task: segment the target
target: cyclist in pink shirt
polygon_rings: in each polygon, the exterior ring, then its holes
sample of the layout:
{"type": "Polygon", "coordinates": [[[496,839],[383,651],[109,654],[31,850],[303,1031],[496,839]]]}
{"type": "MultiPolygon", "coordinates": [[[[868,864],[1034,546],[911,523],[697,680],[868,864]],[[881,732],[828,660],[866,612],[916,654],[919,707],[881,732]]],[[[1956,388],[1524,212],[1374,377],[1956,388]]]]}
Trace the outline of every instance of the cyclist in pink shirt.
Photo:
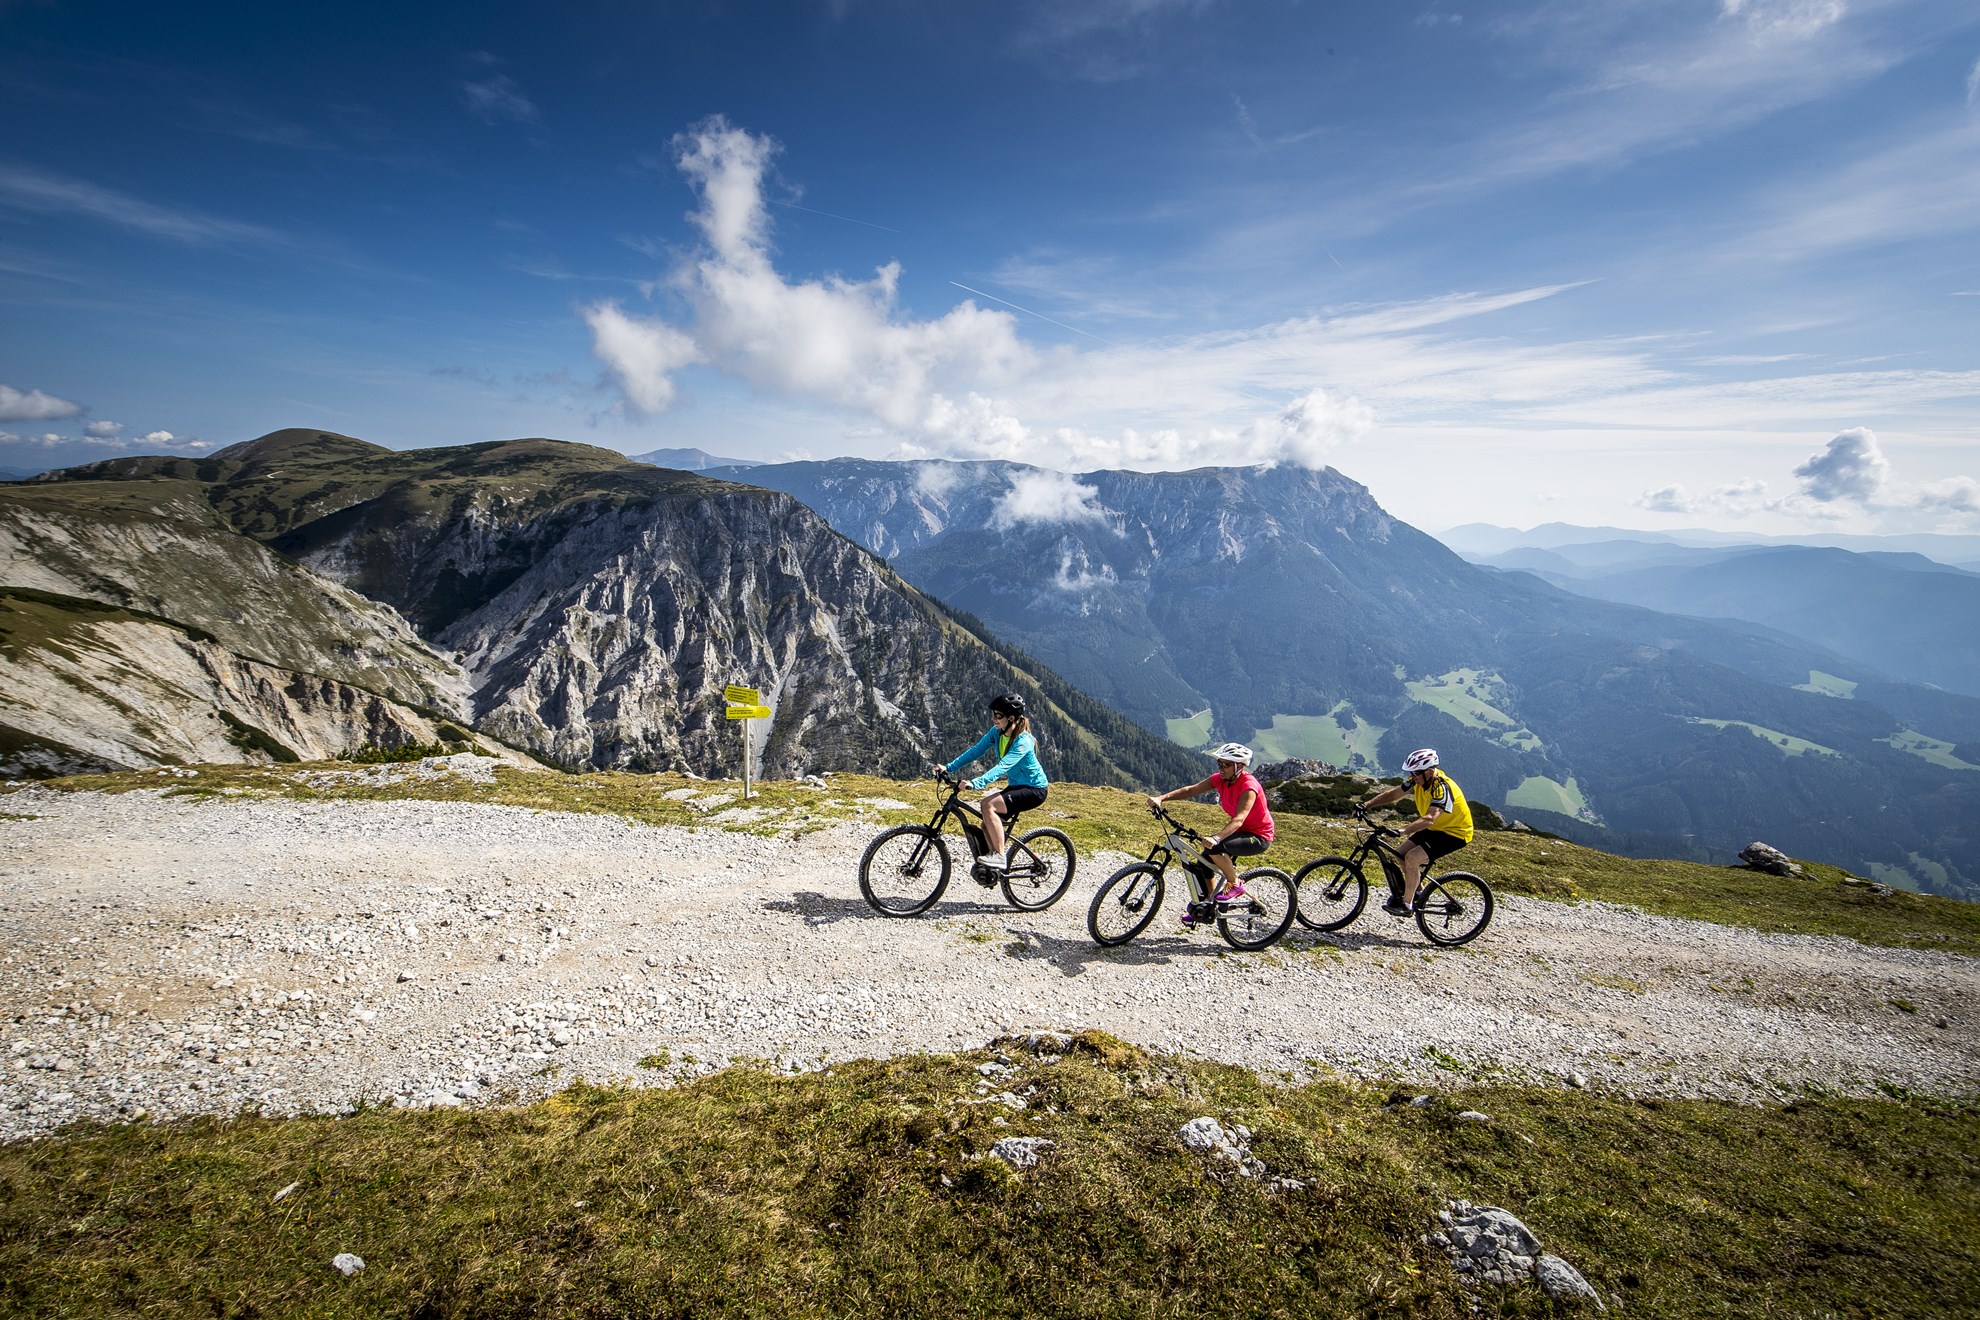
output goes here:
{"type": "Polygon", "coordinates": [[[1221,905],[1246,897],[1233,858],[1265,853],[1274,836],[1275,828],[1262,784],[1249,770],[1253,752],[1243,744],[1228,742],[1212,752],[1218,771],[1198,783],[1147,799],[1155,807],[1173,798],[1197,796],[1214,788],[1231,822],[1213,837],[1203,855],[1218,869],[1223,883],[1214,900],[1221,905]]]}

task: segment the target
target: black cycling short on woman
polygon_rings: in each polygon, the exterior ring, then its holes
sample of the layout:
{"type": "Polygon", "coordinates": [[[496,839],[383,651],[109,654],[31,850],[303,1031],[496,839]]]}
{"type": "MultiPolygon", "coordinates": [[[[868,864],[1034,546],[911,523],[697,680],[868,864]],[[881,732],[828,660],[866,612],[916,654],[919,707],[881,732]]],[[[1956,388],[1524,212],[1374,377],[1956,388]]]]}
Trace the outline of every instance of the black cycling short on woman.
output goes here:
{"type": "Polygon", "coordinates": [[[1234,858],[1261,854],[1267,851],[1270,845],[1268,841],[1251,832],[1239,831],[1204,849],[1205,856],[1220,854],[1234,858]]]}
{"type": "Polygon", "coordinates": [[[1006,814],[1013,815],[1038,808],[1047,801],[1048,789],[1024,785],[1008,784],[1000,791],[1008,810],[1006,814]]]}

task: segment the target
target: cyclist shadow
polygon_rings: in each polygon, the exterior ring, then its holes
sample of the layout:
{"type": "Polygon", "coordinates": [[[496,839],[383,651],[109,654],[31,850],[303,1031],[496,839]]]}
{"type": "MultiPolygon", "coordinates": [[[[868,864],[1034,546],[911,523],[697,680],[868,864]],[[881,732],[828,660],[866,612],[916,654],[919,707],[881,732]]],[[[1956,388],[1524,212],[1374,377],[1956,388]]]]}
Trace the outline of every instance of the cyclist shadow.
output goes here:
{"type": "Polygon", "coordinates": [[[883,919],[862,899],[849,899],[832,897],[813,891],[798,891],[788,899],[767,900],[763,906],[766,911],[797,915],[810,927],[819,927],[850,919],[883,919]]]}
{"type": "Polygon", "coordinates": [[[1212,942],[1180,933],[1173,935],[1144,935],[1125,945],[1103,947],[1088,939],[1068,939],[1013,926],[1007,928],[1014,938],[1004,951],[1015,960],[1046,962],[1068,978],[1084,975],[1092,964],[1140,966],[1161,966],[1191,960],[1198,960],[1242,953],[1218,941],[1212,942]]]}

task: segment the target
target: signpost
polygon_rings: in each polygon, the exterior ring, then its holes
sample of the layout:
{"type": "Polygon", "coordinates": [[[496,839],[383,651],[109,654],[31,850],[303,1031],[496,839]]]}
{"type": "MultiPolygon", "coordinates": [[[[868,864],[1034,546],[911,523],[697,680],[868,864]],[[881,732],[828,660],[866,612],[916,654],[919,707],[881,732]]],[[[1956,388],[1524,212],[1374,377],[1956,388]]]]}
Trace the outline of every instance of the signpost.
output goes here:
{"type": "Polygon", "coordinates": [[[729,684],[723,691],[727,707],[724,715],[731,720],[742,721],[742,762],[743,796],[746,802],[750,796],[750,734],[747,722],[752,719],[771,718],[771,709],[761,703],[761,695],[758,689],[729,684]]]}

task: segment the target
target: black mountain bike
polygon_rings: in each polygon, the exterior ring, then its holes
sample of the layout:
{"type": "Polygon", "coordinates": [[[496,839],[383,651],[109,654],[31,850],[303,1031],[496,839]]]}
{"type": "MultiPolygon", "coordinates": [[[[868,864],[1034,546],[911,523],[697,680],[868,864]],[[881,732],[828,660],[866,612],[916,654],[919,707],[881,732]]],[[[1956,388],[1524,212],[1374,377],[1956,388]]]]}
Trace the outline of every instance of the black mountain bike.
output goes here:
{"type": "Polygon", "coordinates": [[[1217,870],[1204,856],[1201,847],[1209,841],[1158,806],[1150,809],[1169,829],[1163,841],[1152,848],[1146,859],[1118,870],[1097,891],[1088,912],[1089,934],[1102,946],[1122,945],[1145,930],[1160,909],[1166,890],[1165,874],[1172,860],[1178,862],[1187,875],[1191,899],[1188,910],[1194,924],[1214,923],[1227,943],[1240,950],[1264,949],[1280,938],[1291,925],[1297,905],[1296,885],[1286,873],[1274,867],[1256,867],[1239,875],[1246,895],[1225,904],[1213,899],[1217,870]]]}
{"type": "MultiPolygon", "coordinates": [[[[1353,814],[1369,829],[1348,857],[1326,856],[1305,864],[1295,875],[1298,891],[1296,914],[1300,924],[1320,932],[1342,930],[1359,916],[1367,902],[1369,887],[1363,869],[1370,854],[1378,860],[1392,894],[1399,902],[1404,884],[1397,849],[1386,840],[1401,837],[1401,830],[1371,822],[1358,806],[1353,814]]],[[[1455,870],[1432,878],[1426,871],[1418,890],[1413,916],[1424,937],[1441,946],[1460,946],[1483,932],[1495,910],[1492,890],[1478,875],[1455,870]]]]}
{"type": "MultiPolygon", "coordinates": [[[[936,777],[950,791],[927,825],[901,825],[882,832],[867,847],[859,866],[860,886],[865,899],[883,916],[902,917],[919,914],[934,905],[946,890],[952,872],[951,855],[941,830],[950,817],[956,817],[975,859],[987,849],[979,809],[961,801],[962,782],[943,772],[936,777]]],[[[1002,871],[971,861],[970,876],[986,888],[1001,885],[1005,899],[1020,910],[1032,911],[1045,909],[1062,897],[1072,880],[1077,859],[1070,838],[1060,830],[1047,826],[1018,836],[1014,830],[1022,812],[1010,812],[1005,818],[1008,847],[1002,871]]]]}

